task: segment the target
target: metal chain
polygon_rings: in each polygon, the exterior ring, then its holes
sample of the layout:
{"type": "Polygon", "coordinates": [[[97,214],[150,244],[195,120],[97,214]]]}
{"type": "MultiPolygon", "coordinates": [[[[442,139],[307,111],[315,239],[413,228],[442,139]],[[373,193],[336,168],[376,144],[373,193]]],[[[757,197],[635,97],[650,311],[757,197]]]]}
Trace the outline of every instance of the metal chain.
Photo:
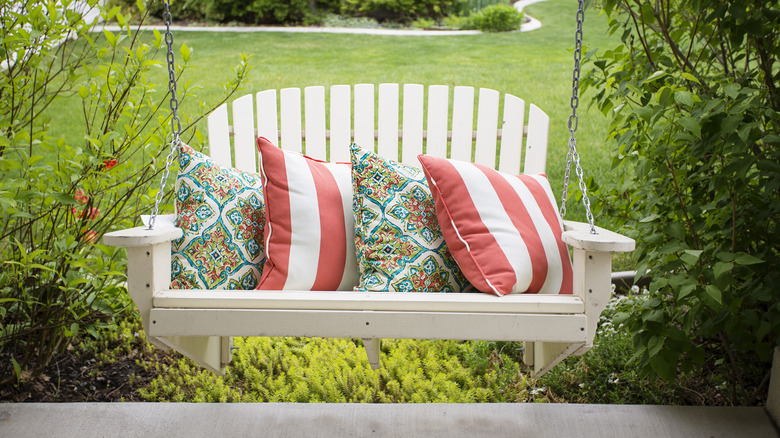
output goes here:
{"type": "Polygon", "coordinates": [[[579,6],[577,14],[577,29],[575,35],[574,68],[573,71],[572,94],[570,103],[572,111],[568,121],[568,128],[570,132],[570,136],[568,144],[569,148],[565,170],[560,211],[561,218],[565,217],[572,160],[575,164],[575,171],[579,179],[579,187],[583,197],[583,203],[585,207],[591,234],[597,234],[586,186],[584,179],[584,173],[580,163],[580,157],[577,151],[576,146],[575,132],[578,126],[578,117],[576,112],[579,102],[578,96],[579,92],[580,69],[581,65],[584,12],[584,0],[578,0],[579,6]]]}
{"type": "Polygon", "coordinates": [[[167,61],[169,77],[169,82],[171,118],[171,129],[172,137],[169,154],[166,159],[165,167],[161,177],[160,187],[155,199],[155,204],[152,211],[149,222],[149,230],[153,229],[156,218],[159,212],[159,206],[164,196],[164,191],[170,171],[170,167],[174,159],[177,148],[180,142],[180,135],[182,128],[181,122],[178,116],[178,101],[176,96],[177,82],[174,62],[173,41],[173,37],[170,27],[172,21],[172,17],[169,7],[169,1],[163,1],[164,9],[163,18],[166,29],[165,39],[167,47],[167,61]]]}

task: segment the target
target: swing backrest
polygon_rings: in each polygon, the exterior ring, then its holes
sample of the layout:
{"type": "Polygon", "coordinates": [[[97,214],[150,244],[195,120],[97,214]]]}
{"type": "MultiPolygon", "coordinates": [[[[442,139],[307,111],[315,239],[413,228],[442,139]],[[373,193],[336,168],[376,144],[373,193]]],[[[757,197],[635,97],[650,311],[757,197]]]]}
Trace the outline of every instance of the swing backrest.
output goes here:
{"type": "Polygon", "coordinates": [[[457,86],[450,92],[450,86],[432,85],[427,87],[427,102],[425,86],[416,84],[358,84],[353,87],[346,85],[333,85],[327,93],[324,85],[301,88],[270,89],[238,98],[232,102],[232,126],[228,120],[228,104],[223,104],[208,117],[209,155],[219,164],[249,171],[258,171],[256,136],[262,136],[286,150],[304,153],[310,157],[333,162],[350,162],[349,145],[353,142],[364,148],[374,150],[384,157],[419,167],[417,155],[422,153],[481,164],[512,174],[545,172],[549,123],[549,117],[535,105],[530,104],[527,111],[524,100],[510,94],[505,95],[503,101],[503,117],[500,117],[500,93],[491,89],[457,86]],[[523,163],[523,142],[525,150],[523,163]]]}

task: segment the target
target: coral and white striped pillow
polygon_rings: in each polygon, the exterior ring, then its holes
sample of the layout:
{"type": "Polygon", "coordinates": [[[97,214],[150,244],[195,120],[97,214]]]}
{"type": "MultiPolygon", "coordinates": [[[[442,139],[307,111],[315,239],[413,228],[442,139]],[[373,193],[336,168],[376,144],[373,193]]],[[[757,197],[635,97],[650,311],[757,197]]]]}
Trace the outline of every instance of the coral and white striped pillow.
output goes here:
{"type": "Polygon", "coordinates": [[[265,138],[259,137],[257,143],[261,158],[261,172],[266,203],[265,249],[267,258],[258,289],[269,290],[352,290],[358,283],[359,277],[355,253],[352,201],[351,167],[349,163],[327,163],[295,153],[281,150],[265,138]]]}
{"type": "Polygon", "coordinates": [[[481,291],[501,295],[515,293],[572,294],[572,269],[566,245],[561,240],[562,224],[549,183],[545,175],[508,175],[481,165],[421,155],[419,157],[433,195],[437,215],[446,243],[467,279],[481,291]]]}

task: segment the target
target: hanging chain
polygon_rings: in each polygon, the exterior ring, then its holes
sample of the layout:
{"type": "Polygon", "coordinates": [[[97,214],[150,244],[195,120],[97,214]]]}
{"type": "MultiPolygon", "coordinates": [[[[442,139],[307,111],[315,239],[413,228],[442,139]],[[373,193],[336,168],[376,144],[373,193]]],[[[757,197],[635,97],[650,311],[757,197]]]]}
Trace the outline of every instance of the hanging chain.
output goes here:
{"type": "Polygon", "coordinates": [[[180,135],[182,128],[181,122],[178,116],[178,101],[176,95],[177,82],[174,62],[173,41],[173,35],[170,29],[172,18],[169,8],[169,1],[163,1],[164,8],[163,19],[166,26],[165,40],[167,45],[167,61],[169,77],[169,82],[171,118],[171,129],[172,137],[169,154],[166,159],[165,167],[161,177],[160,187],[155,199],[155,204],[149,222],[149,230],[153,229],[156,218],[159,212],[159,207],[164,195],[164,191],[167,181],[169,175],[170,167],[174,159],[177,147],[180,142],[180,135]]]}
{"type": "Polygon", "coordinates": [[[583,203],[585,207],[591,234],[597,234],[585,183],[579,155],[576,148],[575,132],[578,126],[578,117],[576,112],[579,102],[578,96],[579,92],[580,69],[581,65],[584,12],[584,0],[579,0],[579,6],[577,14],[577,28],[575,36],[574,66],[572,88],[572,95],[570,103],[572,111],[568,121],[568,128],[570,132],[570,136],[568,144],[569,148],[565,170],[560,210],[560,214],[563,219],[566,213],[566,204],[568,197],[568,191],[572,160],[575,165],[575,171],[579,179],[579,187],[583,197],[583,203]]]}

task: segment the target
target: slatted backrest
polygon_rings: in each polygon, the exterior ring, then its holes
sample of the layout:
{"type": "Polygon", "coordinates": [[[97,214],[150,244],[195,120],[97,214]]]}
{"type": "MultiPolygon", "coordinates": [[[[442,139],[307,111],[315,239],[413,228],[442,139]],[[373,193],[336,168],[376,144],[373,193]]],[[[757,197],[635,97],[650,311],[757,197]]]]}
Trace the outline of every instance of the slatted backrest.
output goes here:
{"type": "Polygon", "coordinates": [[[433,85],[426,88],[417,84],[359,84],[354,86],[336,85],[327,90],[322,86],[263,91],[238,98],[232,104],[232,127],[228,121],[228,105],[221,105],[208,118],[208,134],[211,157],[220,164],[233,166],[243,170],[257,170],[258,162],[254,139],[260,135],[288,150],[305,153],[314,158],[333,161],[349,161],[349,145],[354,142],[385,157],[419,167],[417,157],[420,153],[478,163],[512,174],[545,172],[549,123],[549,117],[532,103],[528,108],[528,121],[526,126],[526,106],[524,100],[506,93],[503,97],[503,114],[500,113],[501,95],[496,90],[459,86],[451,90],[449,86],[433,85]],[[522,153],[524,143],[527,152],[522,153]],[[525,163],[520,167],[524,155],[525,163]]]}

